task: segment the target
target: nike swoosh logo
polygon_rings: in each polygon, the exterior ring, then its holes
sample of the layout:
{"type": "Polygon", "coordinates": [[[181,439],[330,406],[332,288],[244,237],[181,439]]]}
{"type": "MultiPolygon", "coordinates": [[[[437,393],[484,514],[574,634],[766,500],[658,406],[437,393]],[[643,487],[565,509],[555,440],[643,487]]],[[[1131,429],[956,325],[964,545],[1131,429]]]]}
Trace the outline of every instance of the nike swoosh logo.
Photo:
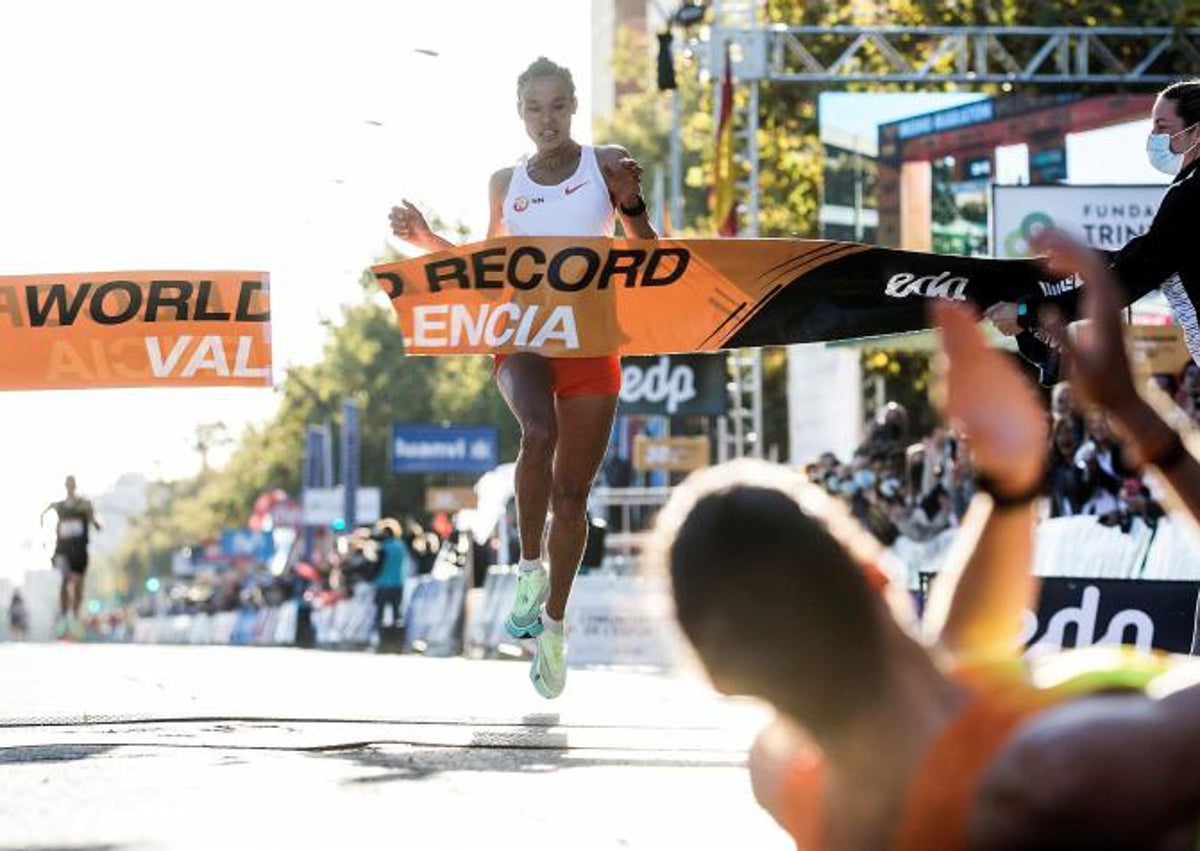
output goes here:
{"type": "Polygon", "coordinates": [[[586,185],[591,181],[584,181],[584,182],[572,187],[566,187],[565,190],[566,195],[569,195],[586,185]]]}

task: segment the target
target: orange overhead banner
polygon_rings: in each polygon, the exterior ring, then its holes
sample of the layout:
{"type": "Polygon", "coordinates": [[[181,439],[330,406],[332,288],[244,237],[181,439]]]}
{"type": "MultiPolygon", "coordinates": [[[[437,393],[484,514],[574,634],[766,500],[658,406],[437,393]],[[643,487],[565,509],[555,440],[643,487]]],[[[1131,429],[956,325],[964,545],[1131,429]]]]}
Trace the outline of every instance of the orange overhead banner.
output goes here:
{"type": "Polygon", "coordinates": [[[0,276],[0,390],[72,389],[109,387],[266,386],[271,385],[271,355],[269,277],[263,272],[221,271],[141,271],[50,275],[0,276]]]}
{"type": "Polygon", "coordinates": [[[375,278],[394,304],[408,354],[507,354],[528,351],[554,357],[658,354],[837,340],[908,332],[927,328],[927,304],[931,298],[973,302],[980,307],[1047,291],[1047,277],[1038,262],[927,254],[843,242],[775,239],[644,240],[552,237],[503,237],[374,267],[375,278]]]}

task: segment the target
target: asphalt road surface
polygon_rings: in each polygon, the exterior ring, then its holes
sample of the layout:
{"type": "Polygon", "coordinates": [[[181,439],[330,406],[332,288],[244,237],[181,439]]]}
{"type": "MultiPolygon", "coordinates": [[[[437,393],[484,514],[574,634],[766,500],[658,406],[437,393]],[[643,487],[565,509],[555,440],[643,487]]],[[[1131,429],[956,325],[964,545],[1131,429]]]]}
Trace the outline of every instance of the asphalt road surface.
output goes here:
{"type": "Polygon", "coordinates": [[[60,644],[0,646],[0,849],[298,848],[493,849],[720,849],[784,851],[794,845],[754,804],[745,771],[745,750],[768,714],[756,703],[722,698],[693,677],[628,672],[571,670],[565,695],[551,702],[537,696],[527,678],[527,663],[279,649],[60,644]]]}

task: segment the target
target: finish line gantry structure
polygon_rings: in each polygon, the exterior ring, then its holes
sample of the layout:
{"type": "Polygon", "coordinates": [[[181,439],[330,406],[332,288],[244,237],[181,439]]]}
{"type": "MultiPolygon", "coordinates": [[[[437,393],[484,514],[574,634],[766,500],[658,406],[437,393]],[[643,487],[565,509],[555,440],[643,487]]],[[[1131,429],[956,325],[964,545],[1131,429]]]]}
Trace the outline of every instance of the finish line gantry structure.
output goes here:
{"type": "MultiPolygon", "coordinates": [[[[709,78],[719,82],[726,44],[730,49],[734,87],[747,87],[747,98],[734,100],[736,155],[749,165],[747,180],[738,186],[746,200],[743,232],[750,237],[759,236],[759,154],[757,144],[760,87],[762,83],[817,83],[835,86],[859,83],[998,85],[1005,91],[1014,87],[1108,85],[1125,89],[1161,86],[1181,78],[1181,73],[1200,74],[1200,28],[1124,27],[885,26],[795,26],[760,23],[759,0],[712,0],[707,49],[699,51],[709,78]]],[[[731,411],[719,424],[719,456],[763,456],[762,373],[761,353],[755,349],[731,352],[731,411]]],[[[719,84],[713,86],[714,127],[721,110],[719,84]]],[[[674,198],[671,210],[678,216],[680,199],[674,198]]],[[[672,176],[672,189],[682,186],[678,176],[672,176]]]]}

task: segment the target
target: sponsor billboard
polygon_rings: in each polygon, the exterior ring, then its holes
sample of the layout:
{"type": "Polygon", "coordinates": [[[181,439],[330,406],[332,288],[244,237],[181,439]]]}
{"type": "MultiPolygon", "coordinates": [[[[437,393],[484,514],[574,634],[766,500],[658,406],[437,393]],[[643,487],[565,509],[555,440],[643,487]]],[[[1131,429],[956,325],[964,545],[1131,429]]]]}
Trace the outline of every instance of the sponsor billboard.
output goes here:
{"type": "Polygon", "coordinates": [[[146,271],[0,277],[0,366],[0,390],[18,390],[166,386],[270,386],[272,365],[268,274],[261,272],[223,271],[146,271]]]}
{"type": "Polygon", "coordinates": [[[1109,251],[1119,250],[1131,239],[1142,234],[1149,227],[1164,193],[1162,185],[1127,185],[1123,186],[1079,185],[1002,186],[992,186],[991,217],[991,243],[993,256],[1004,258],[1016,258],[1029,256],[1028,239],[1041,228],[1053,226],[1067,231],[1094,248],[1109,251]]]}
{"type": "Polygon", "coordinates": [[[426,492],[425,507],[427,512],[434,513],[444,512],[453,513],[465,508],[475,508],[478,504],[478,498],[473,488],[467,487],[429,487],[426,492]]]}
{"type": "Polygon", "coordinates": [[[724,353],[717,355],[664,355],[656,357],[629,357],[622,360],[622,384],[620,394],[620,411],[624,414],[681,415],[702,415],[717,416],[725,413],[728,406],[728,382],[727,357],[724,353]]]}
{"type": "Polygon", "coordinates": [[[498,430],[489,426],[457,426],[441,427],[434,425],[397,425],[393,428],[392,451],[392,470],[397,473],[424,473],[435,472],[458,473],[482,473],[490,470],[499,464],[498,430]]]}
{"type": "Polygon", "coordinates": [[[689,472],[707,466],[710,462],[710,445],[709,438],[705,436],[673,437],[652,437],[639,433],[634,440],[634,469],[641,471],[689,472]]]}
{"type": "Polygon", "coordinates": [[[269,561],[275,552],[275,544],[272,532],[264,531],[245,529],[226,529],[221,532],[220,550],[222,555],[229,558],[250,558],[263,563],[269,561]]]}
{"type": "MultiPolygon", "coordinates": [[[[345,520],[344,512],[345,504],[343,488],[339,486],[327,488],[309,488],[304,490],[302,498],[304,524],[312,526],[328,526],[338,520],[345,520]]],[[[373,523],[381,517],[381,490],[377,487],[359,487],[356,493],[356,523],[373,523]]]]}
{"type": "MultiPolygon", "coordinates": [[[[1031,654],[1100,645],[1126,644],[1145,651],[1153,649],[1184,654],[1192,653],[1195,630],[1200,581],[1042,577],[1036,612],[1025,611],[1020,641],[1031,654]]],[[[922,594],[926,596],[934,574],[921,573],[922,594]]]]}
{"type": "Polygon", "coordinates": [[[1200,581],[1129,580],[1070,578],[1043,578],[1036,617],[1026,616],[1023,640],[1033,650],[1055,650],[1099,644],[1129,644],[1144,650],[1156,649],[1185,654],[1191,653],[1200,581]]]}

